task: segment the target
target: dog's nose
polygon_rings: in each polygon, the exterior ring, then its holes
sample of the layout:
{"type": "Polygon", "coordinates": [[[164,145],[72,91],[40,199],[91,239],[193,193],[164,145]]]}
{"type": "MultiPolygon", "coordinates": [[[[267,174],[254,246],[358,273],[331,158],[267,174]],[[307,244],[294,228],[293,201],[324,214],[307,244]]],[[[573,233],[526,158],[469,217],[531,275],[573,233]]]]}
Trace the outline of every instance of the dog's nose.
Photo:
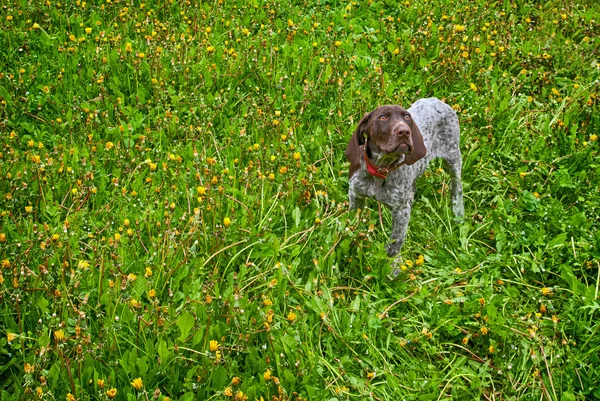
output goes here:
{"type": "Polygon", "coordinates": [[[399,137],[404,138],[402,137],[407,137],[410,135],[410,131],[408,127],[402,126],[396,126],[393,130],[393,134],[399,137]]]}

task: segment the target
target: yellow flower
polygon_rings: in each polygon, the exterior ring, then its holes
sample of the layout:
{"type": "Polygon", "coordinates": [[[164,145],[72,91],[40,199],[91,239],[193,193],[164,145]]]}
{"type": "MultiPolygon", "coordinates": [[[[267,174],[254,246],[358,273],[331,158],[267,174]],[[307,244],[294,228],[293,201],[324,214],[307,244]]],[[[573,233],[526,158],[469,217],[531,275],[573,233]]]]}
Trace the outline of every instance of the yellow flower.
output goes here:
{"type": "Polygon", "coordinates": [[[152,290],[149,290],[148,295],[149,298],[154,298],[156,295],[156,291],[154,289],[150,289],[152,290]]]}
{"type": "Polygon", "coordinates": [[[8,343],[9,342],[10,342],[14,341],[17,337],[17,335],[13,333],[8,332],[6,335],[8,343]]]}
{"type": "Polygon", "coordinates": [[[143,276],[148,277],[149,277],[153,275],[153,271],[152,271],[151,267],[146,267],[145,270],[145,275],[143,276]]]}
{"type": "Polygon", "coordinates": [[[28,363],[25,363],[24,368],[24,372],[28,374],[32,374],[34,371],[35,370],[35,366],[28,363]]]}
{"type": "Polygon", "coordinates": [[[92,32],[92,28],[90,27],[86,27],[85,30],[86,34],[91,34],[92,32]]]}
{"type": "Polygon", "coordinates": [[[34,23],[32,26],[32,28],[38,30],[36,29],[40,29],[40,25],[38,23],[34,23]]]}
{"type": "Polygon", "coordinates": [[[137,377],[139,378],[134,379],[131,383],[132,386],[137,390],[141,390],[143,386],[143,382],[141,377],[137,377]]]}
{"type": "Polygon", "coordinates": [[[214,352],[218,350],[219,345],[218,341],[214,340],[210,340],[209,343],[209,348],[211,352],[214,352]]]}
{"type": "Polygon", "coordinates": [[[416,260],[415,262],[416,266],[420,266],[424,264],[424,259],[423,255],[419,255],[416,260]]]}
{"type": "Polygon", "coordinates": [[[240,384],[241,383],[241,379],[239,377],[235,376],[232,379],[231,384],[234,386],[236,386],[240,384]]]}
{"type": "Polygon", "coordinates": [[[229,397],[233,396],[233,394],[231,388],[232,387],[228,387],[223,391],[223,395],[229,397]]]}
{"type": "Polygon", "coordinates": [[[487,327],[483,326],[484,327],[481,327],[480,331],[483,335],[487,335],[489,331],[487,327]]]}
{"type": "Polygon", "coordinates": [[[55,340],[56,340],[59,342],[61,342],[65,340],[65,335],[63,330],[61,328],[60,330],[54,331],[53,335],[54,335],[55,340]]]}
{"type": "Polygon", "coordinates": [[[32,213],[33,209],[33,207],[31,206],[26,206],[25,209],[26,213],[32,213]]]}
{"type": "Polygon", "coordinates": [[[290,311],[287,316],[287,320],[290,322],[292,322],[297,318],[297,314],[295,312],[291,311],[290,311]]]}
{"type": "Polygon", "coordinates": [[[265,381],[269,381],[272,377],[272,371],[269,369],[268,368],[266,372],[264,372],[263,376],[265,380],[265,381]]]}
{"type": "Polygon", "coordinates": [[[104,389],[105,381],[104,379],[103,379],[98,379],[97,382],[98,387],[102,389],[103,387],[104,389]]]}
{"type": "Polygon", "coordinates": [[[596,141],[598,138],[599,137],[595,134],[591,134],[589,139],[591,140],[589,141],[596,141]]]}
{"type": "Polygon", "coordinates": [[[547,287],[545,287],[541,289],[542,295],[546,296],[552,294],[552,289],[547,287]]]}
{"type": "Polygon", "coordinates": [[[68,393],[66,397],[66,400],[69,401],[76,401],[76,398],[70,393],[68,393]]]}
{"type": "Polygon", "coordinates": [[[138,52],[138,57],[142,59],[145,58],[145,53],[141,52],[139,54],[138,52]]]}
{"type": "Polygon", "coordinates": [[[231,219],[229,217],[225,217],[223,221],[223,225],[226,227],[229,227],[231,223],[231,219]]]}
{"type": "Polygon", "coordinates": [[[295,152],[293,156],[294,160],[296,160],[296,161],[300,160],[301,156],[302,155],[298,152],[295,152]]]}
{"type": "Polygon", "coordinates": [[[248,398],[241,390],[237,392],[234,399],[236,400],[234,401],[247,401],[248,399],[248,398]]]}
{"type": "Polygon", "coordinates": [[[519,174],[521,178],[522,178],[526,177],[528,173],[526,172],[520,172],[519,174]]]}
{"type": "Polygon", "coordinates": [[[109,399],[114,399],[117,393],[117,389],[116,388],[112,388],[108,390],[107,389],[106,394],[109,399]]]}
{"type": "Polygon", "coordinates": [[[294,23],[290,18],[289,20],[288,18],[287,23],[289,27],[293,27],[294,23]]]}
{"type": "Polygon", "coordinates": [[[469,337],[467,336],[465,336],[462,340],[463,345],[467,345],[469,341],[469,337]]]}

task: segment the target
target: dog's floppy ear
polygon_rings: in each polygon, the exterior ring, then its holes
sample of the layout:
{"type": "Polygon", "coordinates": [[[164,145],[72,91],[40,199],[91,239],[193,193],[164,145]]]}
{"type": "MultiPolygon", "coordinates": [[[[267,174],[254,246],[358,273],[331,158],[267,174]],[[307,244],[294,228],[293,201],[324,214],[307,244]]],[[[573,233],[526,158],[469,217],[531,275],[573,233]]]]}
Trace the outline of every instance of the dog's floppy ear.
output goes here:
{"type": "Polygon", "coordinates": [[[405,157],[405,165],[411,165],[415,163],[426,155],[427,151],[424,143],[422,135],[416,123],[411,119],[410,127],[411,129],[411,136],[413,147],[413,149],[411,153],[405,157]]]}
{"type": "Polygon", "coordinates": [[[363,147],[365,143],[365,139],[363,134],[365,130],[369,120],[371,113],[366,113],[363,117],[358,124],[356,129],[348,144],[345,154],[346,158],[350,161],[349,174],[349,178],[359,169],[360,165],[360,160],[362,156],[364,151],[363,147]]]}

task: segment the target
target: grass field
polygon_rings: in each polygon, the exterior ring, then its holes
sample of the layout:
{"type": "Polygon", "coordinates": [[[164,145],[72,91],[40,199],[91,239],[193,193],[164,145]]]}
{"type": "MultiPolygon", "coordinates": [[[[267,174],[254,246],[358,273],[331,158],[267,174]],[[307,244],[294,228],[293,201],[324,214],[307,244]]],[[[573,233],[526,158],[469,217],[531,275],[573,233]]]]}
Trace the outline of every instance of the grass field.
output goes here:
{"type": "Polygon", "coordinates": [[[0,9],[0,393],[1,400],[266,400],[600,400],[600,140],[600,3],[594,0],[538,2],[534,0],[296,1],[81,1],[3,0],[0,9]],[[444,100],[458,112],[461,124],[466,217],[461,223],[453,220],[448,193],[449,177],[436,161],[419,181],[399,278],[389,279],[391,261],[384,250],[391,224],[389,213],[371,202],[361,213],[348,213],[346,145],[360,117],[380,103],[405,104],[430,95],[444,100]]]}

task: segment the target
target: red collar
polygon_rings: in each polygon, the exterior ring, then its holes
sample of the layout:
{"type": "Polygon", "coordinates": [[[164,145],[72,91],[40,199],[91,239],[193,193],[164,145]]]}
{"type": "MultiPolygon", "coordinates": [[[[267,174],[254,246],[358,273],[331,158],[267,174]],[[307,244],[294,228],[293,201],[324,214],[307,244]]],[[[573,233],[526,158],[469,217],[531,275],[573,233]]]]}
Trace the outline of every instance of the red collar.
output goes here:
{"type": "Polygon", "coordinates": [[[397,160],[388,167],[380,167],[374,164],[369,158],[367,154],[367,141],[365,137],[364,152],[364,159],[368,172],[373,176],[381,178],[386,179],[388,174],[401,166],[405,164],[405,161],[399,162],[400,159],[397,160]]]}

